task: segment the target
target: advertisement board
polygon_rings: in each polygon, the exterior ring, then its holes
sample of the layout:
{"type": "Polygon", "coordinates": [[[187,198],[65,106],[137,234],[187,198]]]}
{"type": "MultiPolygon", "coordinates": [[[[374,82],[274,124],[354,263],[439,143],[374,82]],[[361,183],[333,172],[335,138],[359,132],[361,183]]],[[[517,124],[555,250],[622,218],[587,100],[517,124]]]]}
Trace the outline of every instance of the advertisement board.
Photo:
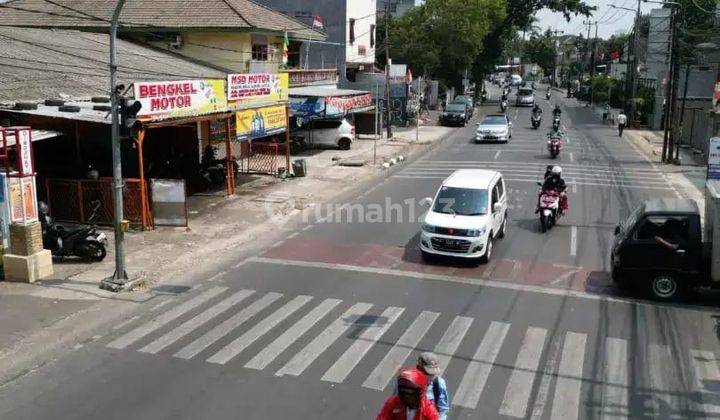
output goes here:
{"type": "Polygon", "coordinates": [[[286,131],[286,107],[282,105],[265,107],[238,111],[236,113],[236,132],[237,140],[242,141],[278,134],[286,131]]]}
{"type": "Polygon", "coordinates": [[[30,127],[19,127],[15,129],[15,135],[17,151],[17,169],[22,177],[23,176],[34,175],[31,135],[32,131],[30,127]]]}
{"type": "Polygon", "coordinates": [[[317,97],[313,96],[305,97],[292,97],[290,100],[290,108],[295,116],[307,119],[321,117],[332,117],[343,116],[349,111],[367,109],[374,106],[374,100],[371,94],[364,94],[360,95],[336,97],[317,97]]]}
{"type": "Polygon", "coordinates": [[[227,110],[227,99],[225,89],[225,81],[218,79],[206,79],[202,80],[167,81],[159,82],[139,82],[134,84],[134,97],[143,105],[138,113],[137,118],[142,120],[176,118],[223,112],[227,110]]]}
{"type": "Polygon", "coordinates": [[[708,180],[720,180],[720,137],[711,137],[709,143],[708,154],[707,177],[708,180]]]}
{"type": "Polygon", "coordinates": [[[229,74],[227,82],[228,93],[227,95],[228,101],[231,105],[239,103],[253,103],[277,101],[287,101],[289,90],[289,79],[287,73],[276,74],[262,73],[248,73],[244,74],[229,74]]]}
{"type": "Polygon", "coordinates": [[[11,221],[25,223],[38,220],[36,191],[35,182],[35,176],[29,177],[13,177],[9,178],[9,189],[11,217],[11,221]]]}

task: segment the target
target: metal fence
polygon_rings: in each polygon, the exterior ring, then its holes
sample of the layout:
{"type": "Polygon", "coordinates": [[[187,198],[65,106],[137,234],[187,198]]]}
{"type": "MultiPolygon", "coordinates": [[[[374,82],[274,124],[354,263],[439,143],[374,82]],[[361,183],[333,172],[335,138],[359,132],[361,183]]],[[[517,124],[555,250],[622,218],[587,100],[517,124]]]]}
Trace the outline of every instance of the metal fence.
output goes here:
{"type": "MultiPolygon", "coordinates": [[[[91,216],[95,208],[99,204],[96,215],[92,222],[102,225],[112,225],[114,217],[114,211],[112,195],[112,178],[101,178],[97,180],[57,179],[51,178],[46,180],[46,200],[52,217],[58,221],[81,223],[86,223],[91,216]]],[[[123,191],[124,201],[124,218],[130,221],[132,225],[141,226],[145,228],[150,226],[143,226],[142,184],[140,179],[126,178],[124,182],[125,187],[123,191]]]]}
{"type": "Polygon", "coordinates": [[[280,166],[285,166],[285,161],[284,156],[286,153],[286,147],[285,143],[254,142],[244,142],[241,144],[240,155],[238,160],[240,173],[258,173],[276,175],[280,166]]]}
{"type": "Polygon", "coordinates": [[[680,137],[680,144],[690,147],[704,156],[708,154],[709,139],[717,133],[720,126],[720,119],[706,108],[700,109],[693,108],[685,110],[682,126],[682,133],[680,137]]]}

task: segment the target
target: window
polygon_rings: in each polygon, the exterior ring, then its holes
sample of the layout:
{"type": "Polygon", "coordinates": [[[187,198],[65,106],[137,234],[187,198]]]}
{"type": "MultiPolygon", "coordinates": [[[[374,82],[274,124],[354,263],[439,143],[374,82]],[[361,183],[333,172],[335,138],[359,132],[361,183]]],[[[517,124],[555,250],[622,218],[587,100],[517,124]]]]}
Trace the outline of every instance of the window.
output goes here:
{"type": "Polygon", "coordinates": [[[637,240],[654,241],[655,237],[659,237],[672,244],[686,244],[689,238],[689,219],[682,217],[675,217],[671,218],[665,217],[651,216],[646,218],[638,229],[636,235],[637,240]]]}
{"type": "Polygon", "coordinates": [[[352,18],[349,21],[349,43],[352,45],[355,41],[355,20],[356,19],[352,18]]]}
{"type": "Polygon", "coordinates": [[[309,11],[295,11],[294,16],[295,14],[295,18],[302,19],[312,19],[313,16],[311,12],[309,11]]]}
{"type": "Polygon", "coordinates": [[[487,213],[487,207],[488,191],[483,189],[477,189],[461,188],[442,186],[434,205],[433,211],[438,213],[464,215],[469,216],[483,215],[487,213]]]}
{"type": "Polygon", "coordinates": [[[497,185],[493,187],[492,192],[492,196],[491,211],[494,211],[494,208],[495,204],[499,202],[499,196],[498,187],[497,185]]]}
{"type": "Polygon", "coordinates": [[[504,184],[502,179],[501,177],[498,181],[497,185],[498,191],[498,197],[501,198],[504,196],[504,184]]]}
{"type": "Polygon", "coordinates": [[[268,61],[268,44],[252,44],[252,60],[259,61],[268,61]]]}
{"type": "Polygon", "coordinates": [[[372,24],[370,26],[370,46],[372,49],[375,45],[375,29],[376,25],[372,24]]]}

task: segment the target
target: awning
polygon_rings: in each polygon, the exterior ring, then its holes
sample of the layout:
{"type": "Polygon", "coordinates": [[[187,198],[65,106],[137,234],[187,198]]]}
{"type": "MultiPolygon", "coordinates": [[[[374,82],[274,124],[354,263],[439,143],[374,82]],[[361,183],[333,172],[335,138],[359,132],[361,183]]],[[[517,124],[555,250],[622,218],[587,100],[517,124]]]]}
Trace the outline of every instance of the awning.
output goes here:
{"type": "MultiPolygon", "coordinates": [[[[63,133],[54,131],[46,130],[40,130],[32,129],[31,140],[34,142],[62,136],[64,135],[63,133]]],[[[7,146],[14,146],[16,142],[14,134],[6,132],[6,138],[7,146]]]]}
{"type": "Polygon", "coordinates": [[[291,116],[307,119],[321,118],[326,117],[339,117],[351,113],[368,111],[374,109],[374,102],[370,92],[358,90],[327,88],[309,86],[305,87],[291,88],[289,92],[290,98],[290,106],[291,116]]]}

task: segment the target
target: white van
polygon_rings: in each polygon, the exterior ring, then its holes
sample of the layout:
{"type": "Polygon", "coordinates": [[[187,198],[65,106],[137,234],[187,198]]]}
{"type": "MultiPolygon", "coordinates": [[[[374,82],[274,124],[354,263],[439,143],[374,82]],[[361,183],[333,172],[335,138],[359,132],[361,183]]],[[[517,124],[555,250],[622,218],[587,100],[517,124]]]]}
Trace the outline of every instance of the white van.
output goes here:
{"type": "Polygon", "coordinates": [[[430,209],[425,216],[420,235],[420,248],[424,259],[437,255],[477,259],[480,263],[487,263],[492,256],[493,240],[504,237],[507,230],[507,194],[502,174],[496,171],[473,169],[462,169],[454,172],[444,180],[434,198],[426,197],[423,202],[430,205],[430,209]]]}
{"type": "Polygon", "coordinates": [[[511,82],[513,86],[517,86],[521,85],[523,80],[521,76],[516,74],[512,74],[514,75],[511,75],[511,82]]]}

